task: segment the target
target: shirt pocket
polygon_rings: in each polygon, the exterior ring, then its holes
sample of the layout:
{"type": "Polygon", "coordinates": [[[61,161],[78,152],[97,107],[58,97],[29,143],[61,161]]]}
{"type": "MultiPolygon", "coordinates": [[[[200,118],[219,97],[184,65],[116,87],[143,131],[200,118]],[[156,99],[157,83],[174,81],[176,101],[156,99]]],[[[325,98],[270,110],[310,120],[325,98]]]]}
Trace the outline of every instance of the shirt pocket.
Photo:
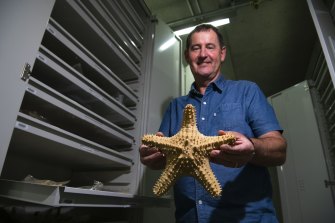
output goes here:
{"type": "Polygon", "coordinates": [[[245,128],[246,123],[245,118],[242,107],[240,103],[224,103],[217,106],[215,114],[216,116],[215,121],[219,126],[218,125],[219,130],[232,131],[236,131],[241,132],[243,128],[245,128]]]}

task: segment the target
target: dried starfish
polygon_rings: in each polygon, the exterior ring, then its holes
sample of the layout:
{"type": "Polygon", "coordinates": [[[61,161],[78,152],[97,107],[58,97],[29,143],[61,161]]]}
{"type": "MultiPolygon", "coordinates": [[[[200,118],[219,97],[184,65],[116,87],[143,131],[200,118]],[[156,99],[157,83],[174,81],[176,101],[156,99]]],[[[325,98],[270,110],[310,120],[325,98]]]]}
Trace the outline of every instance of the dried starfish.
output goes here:
{"type": "Polygon", "coordinates": [[[209,156],[211,151],[222,144],[231,144],[235,142],[236,138],[231,134],[227,134],[219,136],[205,136],[198,131],[196,123],[196,114],[195,109],[192,104],[187,104],[184,109],[182,126],[178,133],[171,137],[162,137],[150,134],[143,136],[142,143],[146,145],[158,148],[166,157],[167,162],[166,166],[153,188],[154,195],[160,196],[166,193],[179,177],[188,175],[196,178],[212,196],[217,197],[221,196],[221,187],[214,174],[213,173],[209,163],[209,156]]]}

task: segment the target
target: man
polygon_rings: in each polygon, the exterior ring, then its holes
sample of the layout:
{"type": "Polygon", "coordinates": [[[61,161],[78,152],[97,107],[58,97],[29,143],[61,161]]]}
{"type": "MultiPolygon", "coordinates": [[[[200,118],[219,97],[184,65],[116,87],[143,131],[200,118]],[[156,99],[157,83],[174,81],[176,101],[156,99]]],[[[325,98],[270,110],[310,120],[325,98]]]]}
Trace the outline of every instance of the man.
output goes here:
{"type": "MultiPolygon", "coordinates": [[[[268,166],[282,165],[285,161],[286,155],[286,142],[281,134],[282,130],[278,123],[273,110],[256,84],[248,81],[235,81],[225,80],[221,72],[221,63],[225,60],[226,52],[222,36],[216,28],[207,24],[203,24],[196,27],[189,35],[186,42],[185,57],[189,64],[195,80],[188,95],[174,99],[170,104],[163,118],[158,135],[172,136],[178,132],[181,126],[183,108],[188,104],[192,104],[196,107],[197,115],[197,123],[199,131],[205,135],[211,136],[224,133],[228,131],[234,134],[237,138],[237,143],[230,145],[223,144],[211,152],[211,167],[222,187],[222,196],[218,199],[214,198],[193,178],[188,176],[180,178],[174,186],[174,192],[176,211],[176,222],[204,222],[208,223],[241,222],[269,223],[278,222],[272,202],[271,185],[270,178],[267,170],[268,166]]],[[[140,149],[141,162],[154,170],[164,168],[166,158],[156,149],[142,145],[140,149]]]]}

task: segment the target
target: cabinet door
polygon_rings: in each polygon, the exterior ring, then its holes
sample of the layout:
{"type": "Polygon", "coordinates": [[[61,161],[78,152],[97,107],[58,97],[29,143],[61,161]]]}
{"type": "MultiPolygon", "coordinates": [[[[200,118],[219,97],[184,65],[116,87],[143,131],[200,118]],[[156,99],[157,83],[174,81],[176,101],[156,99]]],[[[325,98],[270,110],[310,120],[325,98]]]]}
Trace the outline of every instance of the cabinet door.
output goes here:
{"type": "Polygon", "coordinates": [[[2,0],[0,3],[0,25],[1,29],[0,38],[0,65],[1,69],[0,80],[0,101],[1,107],[0,124],[1,128],[0,137],[0,172],[1,172],[15,121],[25,90],[26,85],[26,81],[21,79],[21,74],[26,63],[33,66],[37,50],[39,46],[54,4],[55,0],[27,0],[23,1],[15,0],[2,0]]]}
{"type": "Polygon", "coordinates": [[[327,223],[334,222],[335,216],[334,205],[330,189],[325,186],[324,180],[329,178],[328,174],[319,131],[308,86],[306,80],[275,95],[270,98],[280,123],[284,129],[284,135],[288,141],[287,156],[286,163],[278,168],[278,174],[284,223],[303,223],[322,222],[327,223]]]}
{"type": "MultiPolygon", "coordinates": [[[[146,133],[155,133],[158,129],[166,108],[172,99],[181,95],[181,46],[181,42],[179,38],[175,36],[169,27],[162,21],[158,20],[155,27],[155,34],[152,67],[152,72],[150,82],[150,93],[148,97],[149,104],[148,102],[147,126],[146,133]]],[[[149,223],[156,222],[159,218],[161,223],[174,222],[174,208],[168,208],[164,209],[160,208],[146,208],[143,212],[143,222],[149,223]]],[[[153,196],[152,192],[152,188],[161,173],[160,171],[155,171],[148,168],[144,168],[142,182],[144,190],[143,193],[146,195],[153,196]]],[[[172,195],[172,190],[170,190],[168,195],[172,195]]]]}
{"type": "MultiPolygon", "coordinates": [[[[146,122],[146,128],[145,133],[153,133],[157,132],[163,117],[165,111],[172,99],[181,95],[181,44],[180,40],[162,20],[158,20],[155,27],[155,34],[153,54],[151,75],[147,85],[148,91],[148,104],[146,122]]],[[[160,171],[153,171],[145,167],[145,180],[142,181],[147,185],[144,186],[145,190],[143,194],[152,196],[152,187],[160,175],[160,171]]]]}

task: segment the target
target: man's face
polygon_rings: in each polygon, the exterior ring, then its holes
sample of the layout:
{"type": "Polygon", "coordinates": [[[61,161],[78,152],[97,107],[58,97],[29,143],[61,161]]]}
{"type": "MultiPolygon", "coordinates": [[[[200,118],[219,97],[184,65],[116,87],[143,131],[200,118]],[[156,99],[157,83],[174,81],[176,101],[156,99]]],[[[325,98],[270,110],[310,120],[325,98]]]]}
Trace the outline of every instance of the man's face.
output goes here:
{"type": "Polygon", "coordinates": [[[218,38],[216,34],[213,30],[203,31],[194,33],[191,38],[190,46],[185,53],[185,57],[187,61],[190,65],[191,70],[195,78],[208,79],[212,79],[217,76],[218,73],[220,73],[221,63],[224,61],[226,53],[226,48],[221,48],[219,42],[218,38]]]}

